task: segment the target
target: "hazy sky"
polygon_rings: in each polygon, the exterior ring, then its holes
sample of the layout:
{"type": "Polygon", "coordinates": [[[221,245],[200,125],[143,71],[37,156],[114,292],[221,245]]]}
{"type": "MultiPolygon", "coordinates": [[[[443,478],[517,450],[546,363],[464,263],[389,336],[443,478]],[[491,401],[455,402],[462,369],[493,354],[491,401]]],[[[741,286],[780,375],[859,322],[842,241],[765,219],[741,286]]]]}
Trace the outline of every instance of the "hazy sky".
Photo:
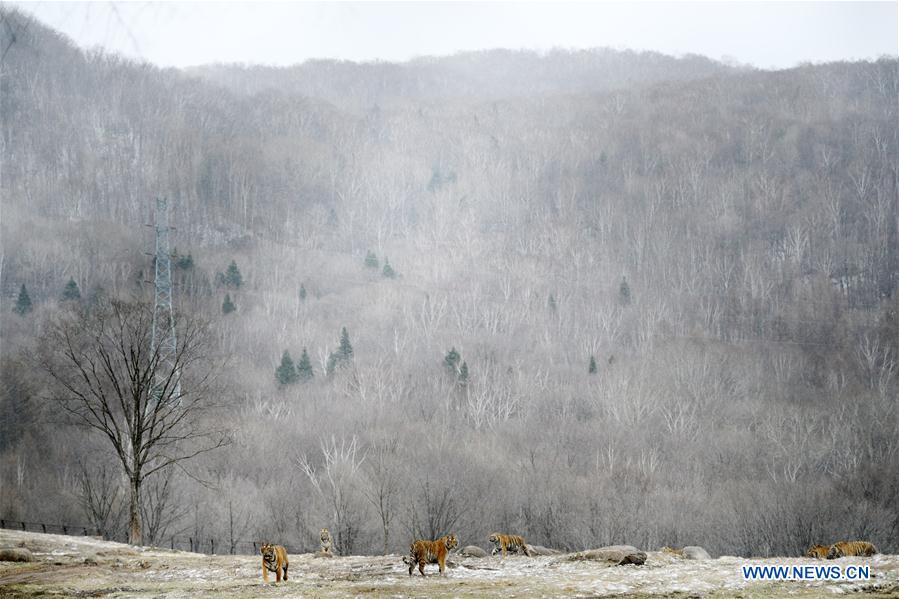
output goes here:
{"type": "Polygon", "coordinates": [[[574,3],[464,2],[252,2],[14,3],[83,46],[100,46],[163,66],[187,66],[213,62],[237,62],[285,65],[321,57],[360,60],[403,60],[422,55],[447,55],[458,51],[500,47],[534,49],[604,47],[656,50],[668,54],[698,53],[716,58],[728,57],[763,67],[788,67],[804,61],[871,58],[899,52],[899,4],[895,0],[882,2],[589,2],[574,3]]]}

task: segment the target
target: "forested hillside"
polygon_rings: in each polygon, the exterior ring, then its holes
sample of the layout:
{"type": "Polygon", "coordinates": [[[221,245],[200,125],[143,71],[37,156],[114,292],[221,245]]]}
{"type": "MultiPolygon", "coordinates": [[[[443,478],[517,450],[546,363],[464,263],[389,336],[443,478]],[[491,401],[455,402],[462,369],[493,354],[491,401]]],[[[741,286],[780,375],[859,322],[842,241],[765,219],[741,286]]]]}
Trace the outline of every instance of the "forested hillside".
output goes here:
{"type": "Polygon", "coordinates": [[[150,543],[178,536],[281,540],[298,549],[316,548],[319,528],[330,527],[339,553],[405,552],[410,538],[454,530],[463,544],[484,543],[492,530],[520,531],[532,543],[569,550],[623,542],[647,548],[699,543],[715,554],[796,554],[815,541],[868,538],[886,552],[899,553],[899,202],[897,198],[899,61],[805,65],[785,71],[736,69],[707,60],[605,50],[536,54],[496,51],[392,64],[309,63],[286,69],[216,66],[181,73],[77,48],[65,38],[2,6],[0,83],[2,231],[0,333],[0,516],[34,521],[90,523],[120,537],[127,523],[126,495],[100,439],[68,425],[45,396],[47,381],[28,354],[57,313],[107,297],[152,301],[154,198],[167,197],[172,208],[176,309],[210,322],[228,408],[212,416],[231,430],[232,444],[149,480],[144,505],[157,516],[150,543]],[[98,488],[110,509],[95,510],[98,488]]]}

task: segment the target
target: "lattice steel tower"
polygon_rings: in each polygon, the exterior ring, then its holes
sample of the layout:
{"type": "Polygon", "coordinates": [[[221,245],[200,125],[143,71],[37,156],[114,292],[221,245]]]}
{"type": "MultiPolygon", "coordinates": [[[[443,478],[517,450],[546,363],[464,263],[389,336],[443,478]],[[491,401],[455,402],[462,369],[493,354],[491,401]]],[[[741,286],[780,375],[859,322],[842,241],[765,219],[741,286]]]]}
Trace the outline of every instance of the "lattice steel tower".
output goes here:
{"type": "Polygon", "coordinates": [[[159,354],[155,376],[153,396],[158,400],[170,375],[175,387],[166,395],[176,400],[180,398],[180,373],[172,373],[176,360],[177,344],[172,303],[173,293],[171,274],[171,257],[169,249],[169,233],[167,199],[157,197],[155,216],[155,274],[154,278],[155,296],[152,330],[151,355],[159,354]]]}

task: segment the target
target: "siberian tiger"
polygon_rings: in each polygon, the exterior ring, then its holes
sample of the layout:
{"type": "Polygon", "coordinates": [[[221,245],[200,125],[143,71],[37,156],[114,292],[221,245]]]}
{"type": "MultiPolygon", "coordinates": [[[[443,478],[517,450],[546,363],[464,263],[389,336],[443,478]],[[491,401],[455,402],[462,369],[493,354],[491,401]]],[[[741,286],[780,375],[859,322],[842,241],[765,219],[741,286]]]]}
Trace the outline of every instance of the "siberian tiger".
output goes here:
{"type": "Polygon", "coordinates": [[[288,578],[288,559],[286,550],[283,546],[264,543],[261,548],[262,560],[262,574],[264,582],[268,583],[268,571],[276,573],[276,582],[280,582],[282,578],[282,569],[283,571],[283,578],[286,582],[288,578]]]}
{"type": "Polygon", "coordinates": [[[850,542],[842,541],[832,545],[827,554],[827,559],[832,559],[850,556],[862,556],[867,557],[878,553],[877,548],[872,543],[865,541],[856,541],[850,542]]]}
{"type": "Polygon", "coordinates": [[[330,533],[327,528],[322,528],[320,534],[321,550],[322,554],[328,556],[332,556],[332,538],[330,533]]]}
{"type": "Polygon", "coordinates": [[[408,565],[409,576],[411,576],[417,563],[420,574],[425,577],[424,566],[427,564],[437,563],[439,568],[439,573],[444,575],[446,558],[448,551],[456,547],[458,543],[456,536],[453,533],[433,541],[421,540],[414,541],[410,546],[410,555],[403,558],[403,562],[408,565]]]}
{"type": "Polygon", "coordinates": [[[818,545],[814,545],[809,548],[805,555],[806,557],[818,559],[823,559],[827,558],[829,550],[829,546],[818,545]]]}
{"type": "Polygon", "coordinates": [[[504,558],[506,553],[511,551],[522,552],[531,558],[532,555],[526,544],[525,539],[519,535],[508,535],[497,533],[492,533],[488,540],[495,545],[491,555],[496,555],[497,552],[501,552],[504,558]]]}

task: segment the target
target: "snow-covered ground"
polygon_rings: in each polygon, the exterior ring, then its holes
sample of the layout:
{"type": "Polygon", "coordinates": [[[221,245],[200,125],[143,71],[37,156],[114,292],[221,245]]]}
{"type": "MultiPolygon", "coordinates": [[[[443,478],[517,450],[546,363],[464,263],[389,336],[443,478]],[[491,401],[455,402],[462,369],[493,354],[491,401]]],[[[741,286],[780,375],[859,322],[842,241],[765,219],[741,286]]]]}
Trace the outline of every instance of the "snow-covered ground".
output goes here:
{"type": "Polygon", "coordinates": [[[842,558],[826,565],[868,564],[872,578],[865,582],[790,581],[777,583],[745,581],[740,567],[747,564],[772,565],[825,564],[805,558],[752,559],[728,557],[702,561],[691,561],[652,551],[643,566],[608,566],[590,561],[567,561],[564,556],[464,558],[451,555],[446,577],[437,576],[437,565],[426,567],[427,577],[409,576],[400,556],[352,556],[329,559],[307,554],[290,556],[289,582],[263,585],[259,558],[251,556],[213,556],[151,548],[141,548],[89,538],[0,530],[0,547],[25,547],[32,551],[35,561],[27,563],[0,562],[0,597],[65,596],[164,597],[427,597],[605,597],[609,596],[760,597],[777,596],[810,598],[849,594],[880,597],[899,597],[899,556],[879,555],[869,558],[842,558]]]}

